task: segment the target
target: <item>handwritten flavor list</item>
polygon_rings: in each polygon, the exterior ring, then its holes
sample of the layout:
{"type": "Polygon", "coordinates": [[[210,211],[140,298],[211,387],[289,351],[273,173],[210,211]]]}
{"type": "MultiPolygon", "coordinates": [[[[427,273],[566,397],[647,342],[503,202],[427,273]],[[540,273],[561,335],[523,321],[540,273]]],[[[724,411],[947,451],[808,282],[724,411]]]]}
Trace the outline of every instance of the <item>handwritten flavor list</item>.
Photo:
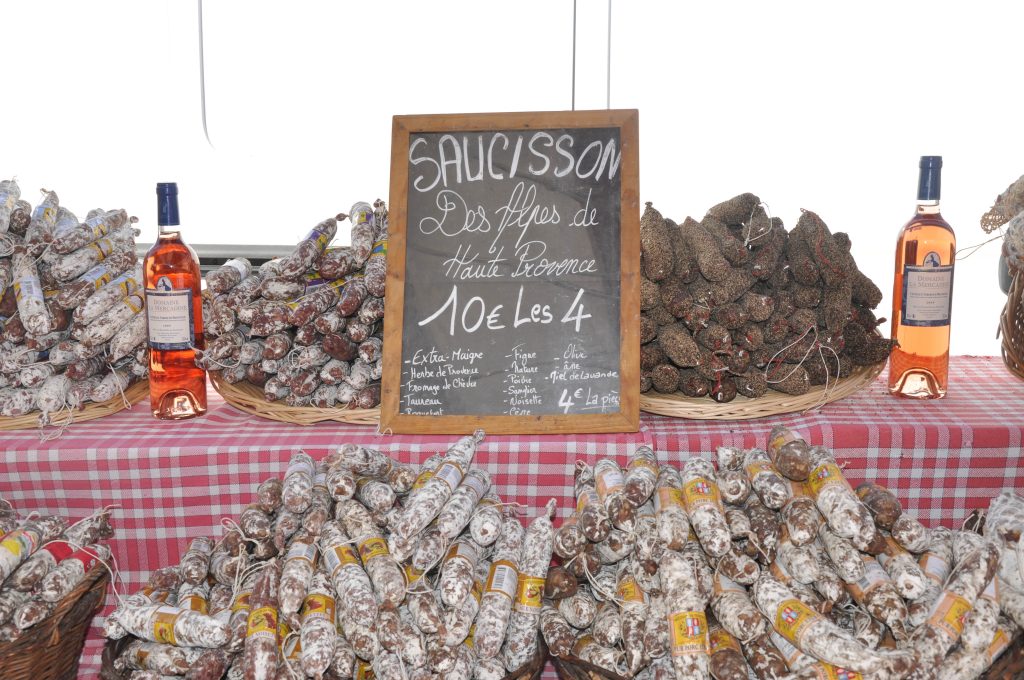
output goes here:
{"type": "Polygon", "coordinates": [[[528,415],[603,413],[619,411],[619,211],[621,147],[617,128],[414,135],[410,140],[406,278],[400,404],[402,413],[429,415],[493,414],[528,415]]]}

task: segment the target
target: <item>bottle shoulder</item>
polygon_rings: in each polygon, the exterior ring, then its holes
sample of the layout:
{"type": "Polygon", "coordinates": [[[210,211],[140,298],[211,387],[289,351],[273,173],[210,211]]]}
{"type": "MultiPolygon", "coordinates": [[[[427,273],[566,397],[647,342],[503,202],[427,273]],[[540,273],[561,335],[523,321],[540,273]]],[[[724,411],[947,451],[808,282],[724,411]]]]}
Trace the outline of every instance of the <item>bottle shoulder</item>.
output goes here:
{"type": "Polygon", "coordinates": [[[952,226],[942,217],[941,213],[937,213],[927,214],[916,214],[909,219],[903,226],[900,232],[901,239],[910,234],[917,232],[927,231],[933,234],[944,232],[955,241],[955,232],[952,226]]]}

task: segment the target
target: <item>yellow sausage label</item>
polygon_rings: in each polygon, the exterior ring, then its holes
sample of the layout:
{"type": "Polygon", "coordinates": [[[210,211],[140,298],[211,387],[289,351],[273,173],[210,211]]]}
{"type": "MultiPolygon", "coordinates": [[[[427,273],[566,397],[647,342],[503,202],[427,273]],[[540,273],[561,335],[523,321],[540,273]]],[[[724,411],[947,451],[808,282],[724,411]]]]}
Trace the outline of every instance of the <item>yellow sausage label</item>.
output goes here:
{"type": "Polygon", "coordinates": [[[364,565],[374,558],[380,556],[389,555],[389,551],[386,543],[381,537],[375,537],[362,542],[358,547],[358,551],[364,565]]]}
{"type": "Polygon", "coordinates": [[[718,625],[709,634],[709,652],[712,656],[717,652],[726,649],[733,649],[738,652],[742,653],[741,647],[737,639],[718,625]]]}
{"type": "Polygon", "coordinates": [[[525,613],[539,613],[542,608],[542,598],[544,589],[545,579],[526,575],[520,574],[518,578],[517,592],[515,599],[515,610],[525,613]]]}
{"type": "Polygon", "coordinates": [[[775,474],[777,474],[773,465],[770,460],[756,460],[745,467],[746,473],[750,479],[754,479],[759,474],[763,472],[769,472],[775,474]]]}
{"type": "Polygon", "coordinates": [[[683,493],[687,512],[692,514],[696,509],[707,506],[714,507],[722,511],[722,504],[718,487],[715,483],[702,477],[700,477],[685,484],[683,488],[683,493]]]}
{"type": "Polygon", "coordinates": [[[682,490],[674,487],[659,487],[654,497],[655,511],[659,512],[662,508],[666,509],[672,507],[679,507],[685,509],[685,500],[682,490]]]}
{"type": "Polygon", "coordinates": [[[934,628],[944,632],[955,640],[959,639],[962,633],[966,616],[970,613],[972,606],[967,600],[949,591],[944,591],[942,596],[935,604],[927,623],[934,628]]]}
{"type": "Polygon", "coordinates": [[[357,659],[356,666],[353,675],[354,680],[371,680],[375,677],[370,663],[357,659]]]}
{"type": "Polygon", "coordinates": [[[1011,638],[1004,629],[998,628],[994,636],[992,641],[984,653],[990,665],[1011,643],[1011,638]]]}
{"type": "Polygon", "coordinates": [[[403,570],[405,574],[408,584],[411,585],[417,581],[423,576],[424,572],[413,567],[411,563],[403,564],[403,570]]]}
{"type": "Polygon", "coordinates": [[[196,594],[192,594],[184,597],[179,601],[177,606],[181,609],[199,612],[205,615],[208,611],[208,605],[207,600],[200,595],[196,594]]]}
{"type": "Polygon", "coordinates": [[[232,612],[249,609],[249,603],[251,595],[251,590],[240,594],[235,600],[231,607],[232,612]]]}
{"type": "Polygon", "coordinates": [[[250,612],[248,619],[246,637],[259,636],[277,638],[279,625],[278,622],[278,614],[276,608],[272,607],[261,607],[250,612]]]}
{"type": "Polygon", "coordinates": [[[863,680],[863,675],[857,672],[848,670],[822,662],[813,666],[816,677],[822,680],[863,680]]]}
{"type": "Polygon", "coordinates": [[[839,467],[833,463],[825,463],[814,469],[810,474],[807,481],[807,485],[811,492],[816,496],[820,494],[822,490],[833,486],[846,488],[852,490],[839,467]]]}
{"type": "Polygon", "coordinates": [[[617,589],[617,593],[620,599],[626,602],[630,602],[645,603],[644,593],[633,576],[626,574],[619,583],[617,589]]]}
{"type": "Polygon", "coordinates": [[[151,619],[153,630],[153,641],[160,643],[172,645],[177,645],[174,633],[174,627],[181,610],[175,607],[162,607],[153,614],[151,619]]]}
{"type": "Polygon", "coordinates": [[[680,656],[696,654],[707,654],[709,646],[706,616],[704,612],[692,611],[671,613],[668,617],[671,638],[672,656],[680,656]]]}
{"type": "Polygon", "coordinates": [[[631,472],[635,470],[645,468],[653,472],[656,477],[660,471],[658,464],[646,457],[637,457],[630,461],[628,465],[628,470],[631,472]]]}
{"type": "Polygon", "coordinates": [[[333,623],[335,619],[336,600],[332,597],[320,594],[310,594],[305,598],[301,613],[301,619],[304,623],[307,620],[322,619],[333,623]]]}
{"type": "Polygon", "coordinates": [[[787,599],[780,604],[774,622],[775,629],[785,638],[797,647],[801,647],[800,638],[807,629],[822,616],[797,599],[787,599]]]}

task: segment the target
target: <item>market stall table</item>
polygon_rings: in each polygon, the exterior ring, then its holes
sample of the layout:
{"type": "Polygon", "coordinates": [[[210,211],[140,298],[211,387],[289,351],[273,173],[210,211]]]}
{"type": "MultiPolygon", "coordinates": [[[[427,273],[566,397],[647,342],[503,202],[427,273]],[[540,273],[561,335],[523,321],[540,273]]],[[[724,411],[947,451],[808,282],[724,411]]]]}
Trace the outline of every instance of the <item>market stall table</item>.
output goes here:
{"type": "MultiPolygon", "coordinates": [[[[955,357],[951,363],[949,396],[941,401],[917,402],[889,397],[884,374],[863,392],[812,412],[737,422],[678,420],[643,413],[639,433],[548,436],[487,436],[475,461],[490,472],[503,499],[527,505],[524,516],[533,517],[551,496],[559,500],[559,517],[566,517],[573,504],[572,464],[577,458],[593,463],[602,456],[617,456],[621,462],[636,446],[650,445],[662,459],[678,464],[692,453],[710,456],[718,445],[764,446],[770,428],[779,422],[794,428],[812,443],[831,447],[853,484],[872,479],[892,488],[908,511],[928,525],[956,523],[972,509],[982,507],[1003,488],[1024,489],[1024,471],[1020,459],[1024,428],[1024,385],[995,357],[955,357]]],[[[114,520],[117,533],[110,545],[120,574],[117,592],[130,593],[140,588],[153,569],[176,563],[193,536],[222,534],[221,519],[237,517],[263,479],[283,474],[290,454],[300,448],[319,460],[333,447],[346,442],[372,446],[407,462],[419,462],[455,441],[449,436],[379,435],[374,428],[327,423],[311,426],[295,426],[250,416],[226,404],[211,389],[209,414],[193,421],[169,422],[153,420],[145,403],[105,419],[75,424],[57,440],[41,442],[38,431],[3,432],[0,494],[20,510],[83,517],[103,506],[117,505],[114,520]]],[[[86,645],[80,677],[95,677],[99,667],[102,618],[97,618],[86,645]]],[[[114,605],[115,593],[109,593],[107,612],[114,605]]]]}

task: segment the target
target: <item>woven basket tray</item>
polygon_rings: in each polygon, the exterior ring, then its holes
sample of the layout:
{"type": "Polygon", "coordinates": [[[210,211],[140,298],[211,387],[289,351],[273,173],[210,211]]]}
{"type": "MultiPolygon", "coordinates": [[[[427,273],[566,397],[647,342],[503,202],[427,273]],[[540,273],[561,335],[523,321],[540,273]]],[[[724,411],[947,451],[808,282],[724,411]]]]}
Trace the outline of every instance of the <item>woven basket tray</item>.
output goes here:
{"type": "Polygon", "coordinates": [[[1010,271],[1013,277],[1006,304],[1000,316],[1000,332],[1002,339],[1002,355],[1005,363],[1009,370],[1024,380],[1024,269],[1011,266],[1010,271]]]}
{"type": "Polygon", "coordinates": [[[88,630],[94,617],[104,605],[109,581],[109,573],[103,565],[97,564],[58,606],[50,617],[25,631],[17,640],[9,643],[0,643],[0,676],[5,680],[74,680],[77,676],[79,660],[88,630]]]}
{"type": "Polygon", "coordinates": [[[828,386],[827,394],[824,386],[813,386],[805,395],[793,396],[770,390],[762,397],[755,399],[738,396],[730,402],[719,404],[708,397],[698,398],[686,397],[680,393],[670,394],[658,394],[651,392],[640,395],[640,409],[645,412],[680,418],[714,420],[746,420],[781,414],[805,411],[847,397],[872,383],[885,367],[886,361],[869,366],[856,366],[848,377],[828,386]]]}
{"type": "MultiPolygon", "coordinates": [[[[122,673],[115,669],[114,662],[134,638],[128,636],[119,640],[108,640],[103,649],[100,676],[100,680],[128,680],[132,672],[122,673]]],[[[538,680],[542,674],[548,655],[548,651],[542,637],[538,635],[539,644],[537,652],[530,662],[519,669],[505,676],[502,680],[538,680]]]]}
{"type": "Polygon", "coordinates": [[[247,382],[230,384],[223,380],[218,371],[210,371],[208,375],[213,386],[226,402],[240,410],[264,418],[293,424],[306,425],[329,421],[361,425],[378,426],[381,409],[344,409],[340,408],[326,409],[311,407],[290,407],[281,402],[268,402],[261,389],[247,382]]]}
{"type": "Polygon", "coordinates": [[[626,676],[618,675],[583,660],[575,656],[560,657],[550,656],[560,678],[564,680],[625,680],[626,676]]]}
{"type": "MultiPolygon", "coordinates": [[[[81,409],[74,412],[72,423],[96,419],[111,415],[125,409],[125,399],[132,405],[136,404],[149,394],[149,383],[147,379],[130,385],[125,391],[123,399],[120,394],[108,401],[99,403],[89,403],[81,409]]],[[[39,411],[34,411],[24,415],[15,417],[0,417],[0,430],[36,429],[39,424],[39,411]]],[[[69,413],[65,412],[52,414],[51,426],[56,427],[63,426],[69,413]]]]}

